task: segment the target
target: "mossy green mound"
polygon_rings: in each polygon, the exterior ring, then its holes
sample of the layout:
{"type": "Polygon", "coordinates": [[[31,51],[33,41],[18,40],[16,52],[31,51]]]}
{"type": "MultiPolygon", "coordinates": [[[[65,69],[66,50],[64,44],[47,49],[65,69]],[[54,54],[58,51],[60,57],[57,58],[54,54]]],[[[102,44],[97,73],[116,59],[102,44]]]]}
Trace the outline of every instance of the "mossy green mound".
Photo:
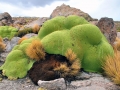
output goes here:
{"type": "Polygon", "coordinates": [[[9,77],[7,78],[13,80],[18,78],[22,78],[26,76],[28,71],[29,71],[35,61],[30,59],[26,54],[25,51],[27,47],[31,42],[34,38],[29,38],[31,39],[25,40],[19,45],[16,45],[8,55],[5,62],[0,68],[0,70],[2,70],[4,76],[5,76],[9,77]]]}
{"type": "Polygon", "coordinates": [[[13,37],[14,37],[18,30],[16,28],[9,26],[0,26],[0,35],[2,38],[6,37],[10,39],[13,37]]]}
{"type": "Polygon", "coordinates": [[[61,17],[56,17],[48,21],[46,21],[42,28],[40,30],[38,36],[40,38],[44,48],[47,53],[54,54],[59,54],[65,56],[65,54],[68,49],[72,49],[73,51],[81,61],[82,65],[82,67],[85,71],[94,72],[102,72],[102,64],[104,61],[107,55],[113,55],[113,49],[111,45],[108,42],[97,26],[90,24],[83,18],[73,15],[65,18],[66,17],[59,16],[61,17]]]}

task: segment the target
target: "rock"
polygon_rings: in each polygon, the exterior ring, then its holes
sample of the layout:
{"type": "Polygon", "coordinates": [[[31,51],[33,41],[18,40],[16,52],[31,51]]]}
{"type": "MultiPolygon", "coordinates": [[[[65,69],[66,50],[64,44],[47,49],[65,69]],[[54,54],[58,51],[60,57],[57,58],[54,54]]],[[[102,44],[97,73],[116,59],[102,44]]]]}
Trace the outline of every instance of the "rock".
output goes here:
{"type": "Polygon", "coordinates": [[[71,85],[78,88],[81,87],[86,87],[91,85],[91,81],[89,80],[77,80],[79,81],[75,80],[77,81],[73,81],[72,80],[71,85]]]}
{"type": "Polygon", "coordinates": [[[120,32],[117,32],[117,37],[120,38],[120,32]]]}
{"type": "Polygon", "coordinates": [[[81,80],[88,79],[92,76],[88,73],[83,72],[81,73],[77,76],[75,77],[77,80],[81,80]]]}
{"type": "Polygon", "coordinates": [[[75,81],[72,81],[70,84],[70,86],[67,86],[67,90],[120,90],[120,86],[115,85],[109,78],[104,76],[100,74],[94,73],[89,73],[83,72],[78,76],[81,77],[81,81],[80,79],[75,81]],[[89,78],[84,78],[83,75],[86,77],[86,76],[89,78]]]}
{"type": "Polygon", "coordinates": [[[8,38],[4,38],[3,41],[5,45],[6,43],[6,48],[4,52],[0,54],[0,61],[5,61],[6,58],[9,53],[13,48],[16,44],[17,46],[18,40],[21,38],[19,37],[13,37],[10,41],[8,38]]]}
{"type": "MultiPolygon", "coordinates": [[[[6,58],[9,53],[10,52],[4,52],[0,54],[0,61],[4,62],[6,58]]],[[[1,66],[1,65],[0,64],[0,66],[1,66]]]]}
{"type": "Polygon", "coordinates": [[[57,6],[56,9],[54,9],[50,16],[50,18],[53,18],[57,16],[63,16],[76,15],[84,17],[86,20],[91,21],[93,20],[91,16],[84,12],[79,9],[74,8],[69,6],[69,5],[62,4],[61,6],[57,6]]]}
{"type": "Polygon", "coordinates": [[[29,23],[28,23],[21,28],[19,29],[22,30],[25,28],[34,28],[35,25],[39,25],[37,26],[41,27],[43,23],[47,20],[49,19],[46,17],[41,17],[43,18],[38,18],[38,19],[33,21],[29,23]]]}
{"type": "Polygon", "coordinates": [[[31,37],[37,36],[37,34],[31,33],[27,34],[22,37],[32,38],[31,37]]]}
{"type": "Polygon", "coordinates": [[[6,48],[5,52],[10,52],[15,45],[17,45],[18,41],[20,38],[21,37],[14,37],[10,40],[6,38],[3,39],[4,43],[6,44],[6,48]]]}
{"type": "Polygon", "coordinates": [[[13,22],[12,19],[12,18],[8,12],[3,12],[5,13],[0,13],[0,23],[2,23],[1,27],[2,26],[5,25],[9,25],[13,22]]]}
{"type": "Polygon", "coordinates": [[[24,18],[18,18],[18,19],[14,21],[13,25],[19,25],[17,24],[21,25],[25,25],[27,22],[24,18]]]}
{"type": "Polygon", "coordinates": [[[93,86],[83,87],[75,89],[76,90],[108,90],[104,88],[99,86],[91,85],[93,86]]]}
{"type": "Polygon", "coordinates": [[[97,25],[98,21],[90,21],[91,24],[96,25],[97,25]]]}
{"type": "Polygon", "coordinates": [[[39,86],[48,90],[66,90],[66,87],[65,80],[62,78],[58,79],[57,79],[49,81],[43,81],[39,80],[38,83],[39,86]]]}
{"type": "Polygon", "coordinates": [[[102,18],[98,21],[97,25],[100,29],[101,31],[105,36],[111,45],[113,45],[113,44],[115,40],[117,35],[117,31],[115,26],[114,23],[113,19],[111,18],[104,17],[102,18]]]}

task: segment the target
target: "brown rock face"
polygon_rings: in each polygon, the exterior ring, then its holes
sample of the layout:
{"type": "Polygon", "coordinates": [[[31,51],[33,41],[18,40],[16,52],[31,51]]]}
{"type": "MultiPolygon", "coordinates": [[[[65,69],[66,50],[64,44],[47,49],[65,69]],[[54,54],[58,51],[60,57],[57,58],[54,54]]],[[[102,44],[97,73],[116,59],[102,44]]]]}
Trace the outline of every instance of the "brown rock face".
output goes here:
{"type": "Polygon", "coordinates": [[[97,25],[100,29],[101,31],[105,36],[111,45],[113,45],[114,42],[117,35],[117,31],[115,26],[114,23],[113,19],[111,18],[103,17],[105,18],[102,18],[98,21],[97,25]]]}
{"type": "Polygon", "coordinates": [[[94,20],[86,13],[85,13],[82,11],[78,9],[71,7],[68,5],[62,4],[61,6],[57,6],[56,8],[52,13],[50,17],[50,18],[54,18],[56,16],[63,16],[76,15],[84,17],[86,20],[90,21],[94,20]]]}

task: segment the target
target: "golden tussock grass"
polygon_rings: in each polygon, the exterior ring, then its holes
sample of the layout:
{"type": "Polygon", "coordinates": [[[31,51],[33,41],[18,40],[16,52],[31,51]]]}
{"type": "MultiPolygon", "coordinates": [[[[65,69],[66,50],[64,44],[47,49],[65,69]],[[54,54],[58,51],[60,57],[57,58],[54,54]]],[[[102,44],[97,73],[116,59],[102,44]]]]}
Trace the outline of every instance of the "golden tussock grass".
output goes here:
{"type": "Polygon", "coordinates": [[[120,52],[120,40],[117,36],[114,44],[113,47],[113,48],[119,50],[120,52]]]}
{"type": "Polygon", "coordinates": [[[45,59],[45,54],[44,49],[41,42],[39,41],[41,40],[33,40],[29,46],[27,47],[26,52],[27,56],[31,57],[30,58],[38,61],[42,59],[45,59]]]}
{"type": "Polygon", "coordinates": [[[0,42],[0,52],[3,52],[5,50],[6,46],[3,42],[0,42]]]}
{"type": "Polygon", "coordinates": [[[6,46],[3,42],[3,40],[1,36],[0,38],[0,52],[3,52],[5,50],[6,46]]]}
{"type": "Polygon", "coordinates": [[[37,24],[35,24],[32,29],[33,33],[38,33],[40,29],[40,26],[37,24]]]}
{"type": "Polygon", "coordinates": [[[72,50],[73,49],[68,49],[65,55],[67,59],[68,59],[71,64],[70,69],[70,75],[76,75],[79,71],[81,67],[81,63],[79,59],[78,59],[76,55],[72,50]]]}
{"type": "Polygon", "coordinates": [[[76,59],[77,58],[76,55],[72,50],[73,49],[68,49],[66,53],[65,54],[66,58],[68,59],[70,63],[73,63],[76,59]]]}
{"type": "Polygon", "coordinates": [[[21,37],[23,38],[19,39],[18,44],[19,44],[23,41],[29,38],[25,37],[21,37]]]}
{"type": "Polygon", "coordinates": [[[1,36],[0,38],[0,42],[3,42],[3,40],[1,36]]]}
{"type": "Polygon", "coordinates": [[[81,63],[80,63],[79,59],[76,59],[73,63],[70,68],[71,69],[70,74],[71,75],[77,75],[81,67],[81,63]]]}
{"type": "Polygon", "coordinates": [[[66,62],[67,63],[62,63],[61,65],[54,69],[54,71],[55,71],[59,72],[62,77],[66,77],[69,76],[70,77],[75,76],[79,73],[81,66],[81,64],[78,58],[77,58],[75,53],[70,49],[69,48],[65,55],[68,60],[68,63],[66,62]],[[70,64],[69,66],[68,64],[69,62],[70,64]]]}
{"type": "Polygon", "coordinates": [[[114,83],[120,85],[120,51],[115,51],[114,57],[112,56],[107,56],[106,61],[103,67],[104,70],[107,76],[111,78],[114,83]]]}
{"type": "Polygon", "coordinates": [[[66,77],[68,74],[70,70],[66,63],[61,63],[60,66],[55,68],[54,71],[60,72],[59,73],[61,78],[62,77],[66,77]]]}

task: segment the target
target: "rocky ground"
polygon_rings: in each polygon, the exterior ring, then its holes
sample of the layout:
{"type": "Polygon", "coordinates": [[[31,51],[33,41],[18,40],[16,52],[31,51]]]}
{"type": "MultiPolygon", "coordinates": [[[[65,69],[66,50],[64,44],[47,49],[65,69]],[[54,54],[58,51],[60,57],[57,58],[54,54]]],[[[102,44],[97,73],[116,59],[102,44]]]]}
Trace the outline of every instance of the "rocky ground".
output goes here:
{"type": "Polygon", "coordinates": [[[77,76],[75,81],[73,81],[65,87],[66,84],[65,83],[61,84],[61,88],[56,87],[59,85],[57,84],[60,84],[61,80],[59,80],[59,83],[56,82],[57,83],[53,85],[54,81],[52,81],[48,84],[50,85],[46,84],[47,86],[44,87],[44,89],[40,89],[40,87],[44,86],[45,85],[41,84],[42,86],[38,86],[34,85],[28,77],[25,77],[25,78],[12,81],[11,81],[6,78],[3,79],[0,83],[0,90],[120,90],[120,86],[118,86],[112,83],[112,81],[108,78],[99,74],[91,73],[81,72],[83,73],[81,73],[77,76]],[[52,87],[48,86],[51,85],[52,85],[52,87]],[[46,88],[48,89],[45,89],[46,88]]]}

